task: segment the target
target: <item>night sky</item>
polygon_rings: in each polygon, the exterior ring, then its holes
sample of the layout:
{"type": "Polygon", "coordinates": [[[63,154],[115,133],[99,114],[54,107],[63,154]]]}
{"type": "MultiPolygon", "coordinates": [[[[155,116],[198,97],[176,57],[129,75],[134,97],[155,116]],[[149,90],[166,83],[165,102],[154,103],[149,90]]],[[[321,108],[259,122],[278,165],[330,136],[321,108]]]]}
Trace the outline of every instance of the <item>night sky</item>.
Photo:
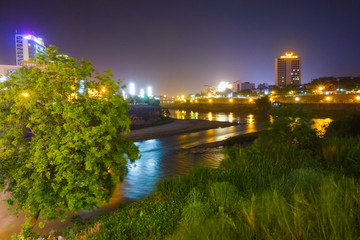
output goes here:
{"type": "Polygon", "coordinates": [[[150,0],[106,1],[51,0],[44,1],[0,0],[0,64],[15,64],[15,45],[14,35],[16,30],[20,33],[30,33],[43,38],[46,45],[57,45],[61,53],[92,61],[97,70],[109,69],[113,70],[115,77],[123,79],[125,83],[134,82],[138,89],[152,84],[155,94],[173,95],[200,92],[204,84],[216,85],[222,80],[233,82],[237,80],[274,84],[274,58],[279,56],[286,50],[294,50],[302,59],[302,83],[308,82],[313,78],[328,76],[360,76],[360,1],[289,1],[224,1],[171,0],[163,1],[150,0]]]}

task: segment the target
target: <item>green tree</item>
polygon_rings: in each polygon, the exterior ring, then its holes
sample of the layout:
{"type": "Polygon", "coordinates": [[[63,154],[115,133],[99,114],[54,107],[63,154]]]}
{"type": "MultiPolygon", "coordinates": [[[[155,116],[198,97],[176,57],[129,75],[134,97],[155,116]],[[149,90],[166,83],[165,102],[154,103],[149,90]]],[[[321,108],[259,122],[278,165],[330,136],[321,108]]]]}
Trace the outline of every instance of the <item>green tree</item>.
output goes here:
{"type": "Polygon", "coordinates": [[[261,136],[261,138],[266,140],[270,143],[278,143],[287,146],[294,144],[304,149],[310,149],[314,150],[318,145],[319,139],[315,130],[311,126],[313,122],[310,113],[304,109],[300,107],[296,106],[281,106],[274,109],[272,113],[272,120],[269,126],[269,130],[264,132],[261,136]]]}
{"type": "Polygon", "coordinates": [[[83,209],[90,209],[96,206],[100,206],[111,197],[117,184],[125,177],[127,170],[126,165],[128,160],[133,161],[139,157],[138,149],[131,140],[124,137],[124,133],[129,131],[128,105],[118,92],[119,88],[112,78],[111,70],[106,70],[103,75],[94,74],[94,69],[90,62],[76,59],[58,54],[56,46],[50,46],[44,55],[38,55],[34,61],[37,67],[23,67],[13,74],[10,79],[0,85],[0,134],[0,190],[12,193],[7,202],[17,211],[25,212],[27,216],[24,229],[31,230],[39,217],[46,221],[59,218],[65,221],[68,211],[77,212],[83,209]],[[23,136],[27,132],[30,138],[23,136]]]}
{"type": "Polygon", "coordinates": [[[271,101],[270,100],[268,96],[266,94],[266,96],[256,99],[255,102],[258,109],[263,113],[268,113],[272,107],[271,101]]]}

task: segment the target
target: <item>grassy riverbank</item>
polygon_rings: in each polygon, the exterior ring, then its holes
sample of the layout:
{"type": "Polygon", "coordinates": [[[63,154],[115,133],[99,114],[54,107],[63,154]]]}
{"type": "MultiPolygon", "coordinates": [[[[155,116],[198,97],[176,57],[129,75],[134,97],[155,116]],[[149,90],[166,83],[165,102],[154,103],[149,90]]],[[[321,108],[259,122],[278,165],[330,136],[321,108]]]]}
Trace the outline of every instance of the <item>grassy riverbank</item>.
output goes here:
{"type": "Polygon", "coordinates": [[[247,147],[234,146],[225,149],[225,157],[218,169],[199,167],[193,169],[183,176],[162,180],[157,186],[156,192],[143,200],[121,206],[117,210],[86,223],[77,223],[59,234],[68,239],[359,239],[360,232],[360,137],[334,133],[319,139],[310,127],[308,118],[300,111],[287,109],[279,111],[269,131],[261,133],[255,143],[247,147]]]}

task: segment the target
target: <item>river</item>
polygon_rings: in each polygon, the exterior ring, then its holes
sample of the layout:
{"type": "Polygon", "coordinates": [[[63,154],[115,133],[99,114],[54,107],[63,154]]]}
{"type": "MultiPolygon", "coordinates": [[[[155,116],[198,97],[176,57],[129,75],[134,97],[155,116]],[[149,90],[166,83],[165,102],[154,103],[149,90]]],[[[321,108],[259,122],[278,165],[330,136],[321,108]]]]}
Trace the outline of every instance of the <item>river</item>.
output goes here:
{"type": "MultiPolygon", "coordinates": [[[[202,113],[179,111],[172,111],[170,116],[180,119],[203,119],[213,121],[234,121],[247,124],[221,128],[213,129],[191,133],[177,135],[156,139],[138,142],[134,143],[140,148],[141,158],[132,164],[128,164],[128,174],[123,183],[119,185],[109,203],[104,204],[100,209],[95,209],[92,211],[83,211],[79,214],[84,218],[100,214],[105,211],[114,210],[121,202],[129,202],[141,199],[147,195],[153,193],[157,182],[163,178],[180,175],[185,173],[194,166],[204,165],[212,167],[217,167],[223,158],[222,148],[214,148],[200,149],[192,147],[206,143],[220,141],[232,136],[263,130],[265,119],[251,114],[245,115],[238,115],[231,113],[202,113]]],[[[5,202],[0,202],[0,239],[10,239],[10,234],[19,233],[23,219],[23,214],[17,218],[10,215],[5,202]]],[[[52,221],[41,231],[49,231],[52,229],[60,229],[69,224],[69,222],[61,223],[57,221],[52,221]]],[[[332,119],[315,119],[319,127],[330,122],[332,119]]],[[[4,195],[0,195],[0,199],[4,199],[4,195]]]]}

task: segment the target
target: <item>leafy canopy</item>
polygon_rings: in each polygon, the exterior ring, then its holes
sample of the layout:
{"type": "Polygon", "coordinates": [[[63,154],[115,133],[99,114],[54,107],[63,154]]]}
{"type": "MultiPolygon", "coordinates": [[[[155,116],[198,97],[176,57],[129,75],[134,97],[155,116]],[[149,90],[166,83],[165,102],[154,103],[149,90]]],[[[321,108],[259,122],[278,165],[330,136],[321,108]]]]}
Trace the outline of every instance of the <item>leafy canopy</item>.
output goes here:
{"type": "Polygon", "coordinates": [[[58,218],[65,219],[67,211],[77,212],[82,209],[90,209],[95,206],[99,206],[110,199],[116,186],[126,176],[126,166],[128,159],[132,161],[138,158],[139,152],[137,148],[130,139],[125,138],[123,134],[129,131],[130,120],[128,116],[128,106],[122,97],[116,93],[120,88],[112,79],[112,71],[106,70],[103,75],[94,74],[94,69],[90,62],[69,57],[58,54],[56,46],[50,46],[44,55],[38,55],[34,62],[38,67],[23,67],[12,74],[10,79],[0,85],[0,155],[0,190],[12,193],[7,202],[14,207],[15,212],[19,210],[26,213],[29,218],[43,218],[47,220],[58,218]]]}

